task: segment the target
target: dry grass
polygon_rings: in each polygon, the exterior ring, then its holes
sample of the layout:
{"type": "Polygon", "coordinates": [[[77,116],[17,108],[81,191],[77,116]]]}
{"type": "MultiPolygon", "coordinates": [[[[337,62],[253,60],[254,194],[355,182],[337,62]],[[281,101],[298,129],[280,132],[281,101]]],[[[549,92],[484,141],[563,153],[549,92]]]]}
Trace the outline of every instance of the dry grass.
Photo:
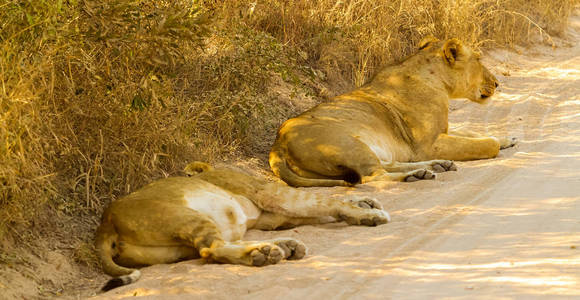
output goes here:
{"type": "MultiPolygon", "coordinates": [[[[361,84],[382,64],[402,58],[414,51],[414,47],[420,39],[426,35],[431,34],[441,38],[458,37],[469,43],[482,47],[510,46],[530,42],[530,38],[539,33],[549,40],[551,35],[558,35],[563,33],[574,4],[573,0],[456,0],[428,1],[410,0],[388,1],[342,1],[328,0],[318,1],[298,0],[296,1],[259,1],[255,8],[251,3],[240,6],[254,8],[246,20],[252,27],[268,32],[286,45],[290,44],[308,53],[310,64],[328,73],[341,69],[341,79],[354,82],[357,86],[361,84]]],[[[240,1],[228,1],[230,8],[240,1]]]]}
{"type": "Polygon", "coordinates": [[[178,0],[174,1],[6,0],[0,3],[0,136],[0,238],[8,232],[24,240],[40,236],[35,228],[53,228],[56,218],[62,218],[60,230],[79,243],[74,256],[85,263],[87,243],[104,205],[155,178],[176,174],[187,162],[195,159],[209,161],[266,154],[280,122],[296,113],[295,108],[279,99],[272,87],[282,81],[291,91],[290,95],[312,95],[320,99],[365,82],[377,67],[408,55],[423,36],[458,37],[479,47],[513,46],[539,40],[550,43],[552,36],[562,35],[577,0],[402,0],[392,1],[336,0],[210,1],[178,0]]]}

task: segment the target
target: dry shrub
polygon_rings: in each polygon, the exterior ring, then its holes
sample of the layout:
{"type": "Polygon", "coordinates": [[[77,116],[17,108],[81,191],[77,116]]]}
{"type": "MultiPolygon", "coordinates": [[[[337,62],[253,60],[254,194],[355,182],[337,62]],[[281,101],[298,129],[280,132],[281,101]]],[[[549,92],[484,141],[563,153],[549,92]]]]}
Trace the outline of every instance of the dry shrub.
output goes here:
{"type": "Polygon", "coordinates": [[[213,161],[257,150],[264,152],[270,141],[264,142],[263,132],[274,132],[281,120],[291,113],[287,107],[273,104],[267,84],[274,75],[302,86],[295,72],[297,60],[272,36],[245,26],[210,27],[209,10],[193,1],[10,1],[3,5],[0,15],[2,22],[1,77],[2,133],[0,176],[0,236],[8,224],[27,224],[37,218],[38,208],[55,209],[69,216],[96,216],[109,201],[157,178],[176,174],[189,160],[213,161]]]}
{"type": "Polygon", "coordinates": [[[411,53],[419,40],[426,35],[431,34],[441,38],[458,37],[475,46],[510,46],[530,42],[530,38],[539,33],[549,40],[551,35],[561,35],[565,30],[569,17],[574,5],[574,0],[408,0],[383,1],[329,0],[314,1],[304,0],[286,1],[282,0],[266,1],[241,1],[225,0],[227,8],[235,7],[246,12],[244,21],[255,28],[268,32],[285,44],[290,44],[308,53],[311,64],[322,70],[332,78],[351,81],[356,85],[361,85],[375,72],[376,68],[382,64],[403,58],[411,53]]]}
{"type": "Polygon", "coordinates": [[[36,219],[41,227],[51,222],[38,217],[45,210],[70,217],[73,222],[88,224],[70,233],[88,241],[100,211],[110,201],[156,178],[175,174],[189,161],[196,159],[208,161],[266,153],[280,122],[298,112],[277,99],[271,88],[274,78],[284,81],[297,94],[317,94],[319,86],[337,87],[331,94],[364,83],[377,67],[409,55],[423,36],[430,34],[443,38],[458,37],[477,46],[509,46],[528,42],[539,35],[546,40],[564,31],[575,0],[429,0],[364,1],[344,0],[201,1],[187,0],[162,1],[84,0],[54,1],[45,0],[31,1],[8,0],[0,4],[0,136],[0,238],[7,228],[23,229],[18,224],[30,224],[36,219]]]}

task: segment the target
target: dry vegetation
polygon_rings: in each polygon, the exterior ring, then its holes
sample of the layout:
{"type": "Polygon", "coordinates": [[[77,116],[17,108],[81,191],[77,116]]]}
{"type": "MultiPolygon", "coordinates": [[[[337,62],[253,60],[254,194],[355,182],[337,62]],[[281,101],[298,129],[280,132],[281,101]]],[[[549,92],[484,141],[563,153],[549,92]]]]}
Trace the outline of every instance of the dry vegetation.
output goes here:
{"type": "Polygon", "coordinates": [[[41,257],[43,251],[34,247],[39,240],[49,240],[52,250],[59,250],[82,263],[94,265],[90,244],[102,207],[112,200],[156,178],[176,174],[189,161],[197,159],[212,162],[243,157],[265,157],[279,123],[298,112],[293,102],[308,97],[321,101],[352,86],[364,83],[377,67],[408,55],[423,36],[458,37],[479,47],[509,47],[534,41],[551,42],[551,36],[563,35],[569,15],[578,0],[397,0],[391,1],[343,0],[204,1],[42,0],[5,0],[0,3],[0,136],[0,238],[3,242],[0,252],[0,266],[17,269],[19,264],[26,264],[13,252],[34,240],[38,240],[29,247],[41,257]]]}

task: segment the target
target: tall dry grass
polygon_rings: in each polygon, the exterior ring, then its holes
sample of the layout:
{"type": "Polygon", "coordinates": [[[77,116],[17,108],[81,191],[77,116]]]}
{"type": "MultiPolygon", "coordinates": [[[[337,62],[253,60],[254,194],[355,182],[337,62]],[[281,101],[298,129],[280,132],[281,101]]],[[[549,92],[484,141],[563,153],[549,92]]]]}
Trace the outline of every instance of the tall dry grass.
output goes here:
{"type": "Polygon", "coordinates": [[[479,47],[510,46],[527,43],[539,37],[550,43],[550,36],[562,35],[576,0],[397,0],[391,1],[339,0],[205,1],[183,0],[166,1],[92,0],[4,0],[0,5],[0,136],[0,239],[7,230],[17,235],[31,228],[42,228],[62,217],[76,224],[87,224],[71,236],[87,241],[103,205],[155,178],[176,174],[187,162],[195,159],[210,161],[266,153],[280,122],[298,112],[292,106],[280,101],[273,87],[283,82],[295,95],[308,94],[320,98],[340,92],[349,87],[362,84],[380,66],[408,55],[423,36],[458,37],[479,47]]]}
{"type": "Polygon", "coordinates": [[[244,21],[254,28],[267,32],[286,45],[292,45],[308,53],[309,63],[330,74],[340,69],[341,80],[353,81],[355,85],[360,85],[382,64],[405,57],[414,51],[414,47],[424,35],[432,34],[440,38],[459,37],[469,43],[479,47],[513,46],[517,44],[527,43],[539,34],[548,41],[551,35],[561,35],[564,31],[575,2],[570,0],[451,0],[343,1],[330,0],[312,1],[306,0],[284,1],[241,1],[225,1],[227,10],[236,5],[247,8],[248,12],[244,21]]]}

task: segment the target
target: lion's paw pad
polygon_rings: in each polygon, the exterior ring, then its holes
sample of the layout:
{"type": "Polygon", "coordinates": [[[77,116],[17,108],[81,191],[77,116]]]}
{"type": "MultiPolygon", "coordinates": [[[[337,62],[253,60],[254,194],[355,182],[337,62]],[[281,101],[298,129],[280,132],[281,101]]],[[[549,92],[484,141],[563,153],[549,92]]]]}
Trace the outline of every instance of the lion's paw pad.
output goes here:
{"type": "Polygon", "coordinates": [[[357,206],[364,209],[383,209],[383,207],[381,203],[375,199],[369,198],[362,198],[364,199],[359,199],[351,200],[352,203],[357,206]]]}
{"type": "Polygon", "coordinates": [[[291,239],[276,241],[275,244],[281,248],[284,252],[284,258],[291,260],[295,260],[303,258],[306,254],[307,249],[304,243],[300,241],[291,239]]]}
{"type": "Polygon", "coordinates": [[[435,162],[432,166],[433,170],[437,173],[440,173],[450,171],[457,171],[457,167],[453,161],[447,160],[443,160],[445,161],[439,161],[435,162]]]}
{"type": "Polygon", "coordinates": [[[257,266],[262,266],[271,264],[275,264],[282,260],[284,253],[282,249],[275,245],[263,245],[251,250],[250,254],[252,261],[252,265],[257,266]]]}
{"type": "Polygon", "coordinates": [[[423,169],[418,170],[412,172],[412,173],[407,176],[404,180],[406,182],[412,182],[420,180],[426,180],[435,179],[436,175],[431,171],[423,169]]]}

